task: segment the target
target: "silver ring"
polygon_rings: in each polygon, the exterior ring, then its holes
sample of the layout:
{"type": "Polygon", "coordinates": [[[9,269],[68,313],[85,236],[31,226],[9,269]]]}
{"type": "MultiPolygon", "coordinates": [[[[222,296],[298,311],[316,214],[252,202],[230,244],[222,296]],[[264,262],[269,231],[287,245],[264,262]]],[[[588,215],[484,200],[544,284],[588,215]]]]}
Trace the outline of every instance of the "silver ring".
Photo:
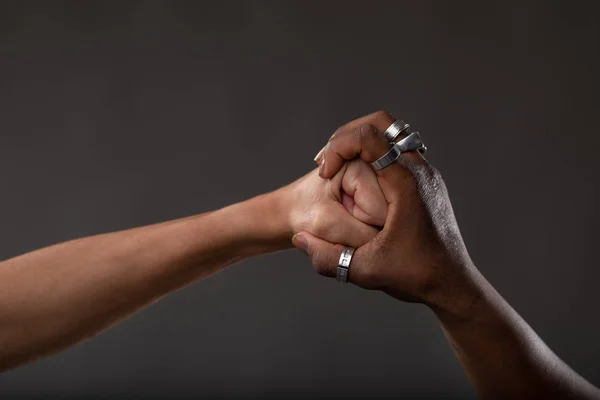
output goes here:
{"type": "Polygon", "coordinates": [[[423,154],[427,149],[423,143],[418,132],[414,132],[393,145],[391,149],[383,156],[377,160],[371,163],[371,165],[375,171],[382,170],[390,165],[399,158],[401,154],[405,152],[417,150],[423,154]]]}
{"type": "Polygon", "coordinates": [[[375,171],[381,170],[387,167],[397,160],[401,154],[401,150],[395,143],[388,152],[383,156],[375,161],[371,163],[371,165],[375,171]]]}
{"type": "Polygon", "coordinates": [[[355,249],[351,247],[345,246],[340,256],[338,263],[337,273],[336,276],[336,280],[344,283],[348,283],[348,276],[350,265],[355,249]]]}
{"type": "Polygon", "coordinates": [[[399,147],[402,153],[410,151],[414,151],[416,150],[423,153],[427,150],[420,136],[419,132],[414,132],[409,135],[398,142],[395,145],[399,147]]]}
{"type": "Polygon", "coordinates": [[[400,119],[398,119],[389,126],[386,130],[384,134],[385,138],[391,143],[395,141],[395,140],[400,134],[408,129],[410,125],[404,121],[400,119]]]}

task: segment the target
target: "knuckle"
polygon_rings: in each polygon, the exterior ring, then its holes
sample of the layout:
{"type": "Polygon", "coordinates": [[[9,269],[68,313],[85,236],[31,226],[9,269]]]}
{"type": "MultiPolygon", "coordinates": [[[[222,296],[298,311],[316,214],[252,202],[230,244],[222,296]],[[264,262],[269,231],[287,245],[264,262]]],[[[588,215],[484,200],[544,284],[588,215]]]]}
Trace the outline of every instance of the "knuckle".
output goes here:
{"type": "Polygon", "coordinates": [[[366,123],[358,127],[354,130],[355,140],[360,144],[362,155],[363,153],[364,158],[374,160],[380,157],[383,154],[378,154],[379,146],[383,140],[383,136],[378,129],[373,124],[366,123]]]}
{"type": "Polygon", "coordinates": [[[375,126],[369,123],[365,123],[356,129],[355,132],[357,139],[363,142],[371,140],[379,135],[379,131],[378,130],[375,126]]]}
{"type": "Polygon", "coordinates": [[[380,120],[393,119],[393,117],[391,113],[389,111],[385,110],[379,110],[371,114],[375,120],[380,120]]]}

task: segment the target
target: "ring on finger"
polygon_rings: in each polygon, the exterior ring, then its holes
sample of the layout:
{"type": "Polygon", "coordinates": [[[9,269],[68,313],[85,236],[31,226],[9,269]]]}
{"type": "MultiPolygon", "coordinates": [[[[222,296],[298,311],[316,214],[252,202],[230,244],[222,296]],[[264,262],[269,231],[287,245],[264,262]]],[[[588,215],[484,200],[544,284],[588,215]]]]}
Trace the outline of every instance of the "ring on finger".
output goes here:
{"type": "Polygon", "coordinates": [[[384,155],[377,160],[371,163],[371,165],[375,171],[379,171],[387,167],[397,160],[401,155],[402,153],[416,150],[422,153],[424,153],[427,149],[423,143],[418,132],[414,132],[409,135],[398,142],[393,144],[392,148],[384,155]]]}
{"type": "Polygon", "coordinates": [[[350,266],[355,249],[351,247],[345,246],[340,256],[337,269],[336,280],[344,283],[348,283],[348,277],[350,266]]]}
{"type": "Polygon", "coordinates": [[[404,121],[400,119],[398,119],[389,126],[384,133],[385,138],[388,142],[393,143],[400,134],[408,129],[409,129],[410,125],[404,121]]]}

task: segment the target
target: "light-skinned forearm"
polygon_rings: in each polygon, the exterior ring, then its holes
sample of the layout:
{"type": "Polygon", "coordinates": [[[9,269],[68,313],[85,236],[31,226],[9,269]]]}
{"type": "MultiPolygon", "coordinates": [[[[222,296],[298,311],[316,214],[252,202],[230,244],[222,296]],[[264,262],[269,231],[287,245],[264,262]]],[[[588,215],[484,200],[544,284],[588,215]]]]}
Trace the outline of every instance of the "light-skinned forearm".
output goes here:
{"type": "Polygon", "coordinates": [[[75,240],[38,250],[0,263],[0,371],[19,365],[31,360],[60,350],[74,343],[94,335],[164,295],[192,282],[209,276],[225,267],[248,257],[291,247],[291,234],[286,217],[275,192],[212,212],[170,222],[75,240]]]}
{"type": "Polygon", "coordinates": [[[480,397],[490,399],[600,399],[600,391],[575,372],[559,358],[555,354],[474,267],[469,269],[470,273],[467,285],[460,286],[462,294],[444,299],[431,306],[438,317],[449,341],[480,397]]]}

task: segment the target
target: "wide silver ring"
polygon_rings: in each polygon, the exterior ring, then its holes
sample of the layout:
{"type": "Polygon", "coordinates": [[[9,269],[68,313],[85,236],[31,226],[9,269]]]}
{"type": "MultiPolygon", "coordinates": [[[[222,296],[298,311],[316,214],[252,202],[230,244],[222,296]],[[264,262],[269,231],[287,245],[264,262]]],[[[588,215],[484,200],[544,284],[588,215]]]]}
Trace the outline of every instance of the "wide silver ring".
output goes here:
{"type": "Polygon", "coordinates": [[[400,119],[398,119],[391,124],[385,131],[384,135],[388,142],[393,143],[400,134],[408,129],[409,129],[410,125],[404,121],[400,119]]]}
{"type": "Polygon", "coordinates": [[[336,276],[336,280],[344,283],[348,283],[348,275],[350,266],[355,249],[351,247],[345,246],[340,256],[338,263],[337,273],[336,276]]]}
{"type": "Polygon", "coordinates": [[[416,150],[424,153],[427,149],[423,143],[418,132],[414,132],[409,135],[398,142],[393,144],[392,148],[383,156],[377,160],[371,163],[371,165],[376,172],[387,167],[397,160],[402,153],[416,150]]]}

